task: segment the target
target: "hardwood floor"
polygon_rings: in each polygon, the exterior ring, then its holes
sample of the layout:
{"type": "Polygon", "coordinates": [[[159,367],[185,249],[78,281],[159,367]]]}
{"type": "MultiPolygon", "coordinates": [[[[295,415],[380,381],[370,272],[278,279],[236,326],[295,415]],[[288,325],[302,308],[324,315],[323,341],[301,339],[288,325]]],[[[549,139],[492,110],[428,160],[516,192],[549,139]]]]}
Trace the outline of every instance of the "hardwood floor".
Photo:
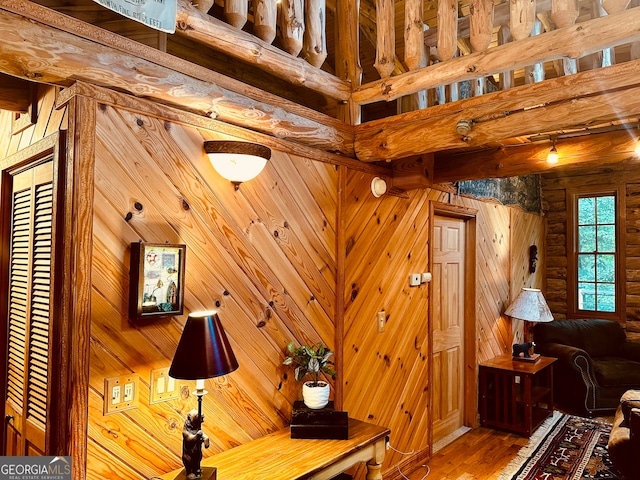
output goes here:
{"type": "MultiPolygon", "coordinates": [[[[527,445],[529,439],[518,435],[487,428],[477,428],[470,431],[434,454],[431,460],[425,464],[430,468],[422,467],[408,475],[405,473],[406,478],[410,480],[495,480],[523,446],[527,445]]],[[[596,417],[599,421],[613,422],[613,415],[604,417],[596,417]]]]}
{"type": "MultiPolygon", "coordinates": [[[[434,454],[432,459],[427,463],[430,470],[427,479],[432,480],[485,480],[495,479],[522,447],[528,443],[528,439],[521,436],[486,428],[479,428],[472,430],[434,454]]],[[[422,467],[406,477],[411,480],[422,480],[427,473],[428,469],[422,467]]]]}

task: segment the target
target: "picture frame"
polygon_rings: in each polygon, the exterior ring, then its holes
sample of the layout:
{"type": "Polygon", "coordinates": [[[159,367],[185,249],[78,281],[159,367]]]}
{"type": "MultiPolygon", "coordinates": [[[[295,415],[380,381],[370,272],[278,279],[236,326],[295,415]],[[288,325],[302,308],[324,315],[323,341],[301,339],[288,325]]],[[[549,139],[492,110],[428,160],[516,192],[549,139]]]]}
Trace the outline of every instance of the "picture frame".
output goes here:
{"type": "Polygon", "coordinates": [[[183,302],[184,296],[184,280],[186,249],[186,245],[180,244],[170,244],[135,242],[131,244],[130,267],[130,283],[129,318],[136,320],[147,319],[155,317],[182,315],[184,308],[183,302]]]}

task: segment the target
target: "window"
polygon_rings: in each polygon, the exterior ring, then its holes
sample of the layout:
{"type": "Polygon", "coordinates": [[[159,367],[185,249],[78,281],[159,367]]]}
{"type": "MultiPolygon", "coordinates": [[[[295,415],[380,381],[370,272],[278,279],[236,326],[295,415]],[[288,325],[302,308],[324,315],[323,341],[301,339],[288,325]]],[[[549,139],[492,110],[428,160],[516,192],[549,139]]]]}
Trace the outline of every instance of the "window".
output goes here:
{"type": "Polygon", "coordinates": [[[613,318],[619,313],[620,307],[618,288],[620,284],[620,261],[619,242],[617,226],[618,197],[616,192],[605,192],[596,194],[578,194],[574,196],[573,211],[573,236],[572,277],[569,289],[573,291],[573,313],[580,315],[613,318]]]}

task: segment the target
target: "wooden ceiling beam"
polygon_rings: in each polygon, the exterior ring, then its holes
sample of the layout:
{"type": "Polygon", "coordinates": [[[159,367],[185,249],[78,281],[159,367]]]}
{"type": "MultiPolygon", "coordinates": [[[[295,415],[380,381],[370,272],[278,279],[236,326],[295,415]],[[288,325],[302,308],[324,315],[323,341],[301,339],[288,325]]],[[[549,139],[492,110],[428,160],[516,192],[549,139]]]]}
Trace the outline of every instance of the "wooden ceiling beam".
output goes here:
{"type": "Polygon", "coordinates": [[[372,121],[356,126],[356,138],[355,147],[357,158],[363,161],[395,160],[431,152],[455,149],[477,147],[515,137],[589,126],[636,117],[640,111],[640,59],[609,67],[556,78],[540,82],[403,114],[387,119],[372,121]],[[461,120],[470,123],[472,129],[465,135],[456,132],[456,127],[461,120]]]}
{"type": "Polygon", "coordinates": [[[615,46],[640,41],[640,6],[620,13],[594,19],[569,27],[562,28],[533,37],[494,47],[483,52],[479,52],[442,62],[414,71],[368,83],[355,89],[353,93],[353,100],[361,105],[382,101],[391,101],[406,95],[448,84],[484,77],[507,70],[513,70],[537,63],[558,60],[564,58],[579,58],[615,46]]]}
{"type": "Polygon", "coordinates": [[[220,51],[235,58],[254,65],[260,69],[295,85],[303,86],[334,99],[344,102],[350,98],[351,92],[351,84],[338,78],[333,75],[311,65],[301,58],[293,56],[284,51],[261,40],[257,37],[232,26],[199,10],[187,0],[178,0],[176,33],[186,36],[215,50],[220,51]]]}
{"type": "Polygon", "coordinates": [[[68,87],[79,80],[148,98],[235,125],[324,150],[353,157],[353,129],[342,122],[189,62],[59,13],[26,0],[0,0],[0,23],[3,28],[1,73],[32,81],[68,87]]]}
{"type": "Polygon", "coordinates": [[[6,110],[18,113],[27,113],[32,101],[30,93],[29,82],[25,80],[11,76],[0,74],[0,110],[6,110]]]}
{"type": "Polygon", "coordinates": [[[556,144],[559,154],[558,164],[548,164],[546,159],[552,145],[550,141],[498,148],[460,154],[436,155],[433,178],[434,183],[443,183],[490,178],[501,178],[557,171],[587,163],[595,167],[617,161],[622,161],[634,156],[634,151],[639,131],[622,130],[613,132],[573,137],[558,140],[556,144]]]}

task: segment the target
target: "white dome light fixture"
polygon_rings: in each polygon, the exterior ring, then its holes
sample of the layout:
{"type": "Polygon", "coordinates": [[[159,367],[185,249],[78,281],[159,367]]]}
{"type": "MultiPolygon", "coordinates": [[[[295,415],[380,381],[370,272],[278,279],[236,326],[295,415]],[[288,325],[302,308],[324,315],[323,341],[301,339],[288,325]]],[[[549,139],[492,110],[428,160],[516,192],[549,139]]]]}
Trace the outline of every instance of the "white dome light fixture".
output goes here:
{"type": "Polygon", "coordinates": [[[222,140],[204,141],[204,150],[208,155],[211,163],[214,168],[220,175],[234,184],[236,190],[238,190],[240,183],[253,179],[262,171],[271,156],[271,150],[267,147],[263,145],[255,143],[240,141],[222,140]]]}
{"type": "Polygon", "coordinates": [[[371,184],[371,190],[374,197],[378,198],[386,193],[387,187],[386,181],[379,177],[373,177],[371,184]]]}

